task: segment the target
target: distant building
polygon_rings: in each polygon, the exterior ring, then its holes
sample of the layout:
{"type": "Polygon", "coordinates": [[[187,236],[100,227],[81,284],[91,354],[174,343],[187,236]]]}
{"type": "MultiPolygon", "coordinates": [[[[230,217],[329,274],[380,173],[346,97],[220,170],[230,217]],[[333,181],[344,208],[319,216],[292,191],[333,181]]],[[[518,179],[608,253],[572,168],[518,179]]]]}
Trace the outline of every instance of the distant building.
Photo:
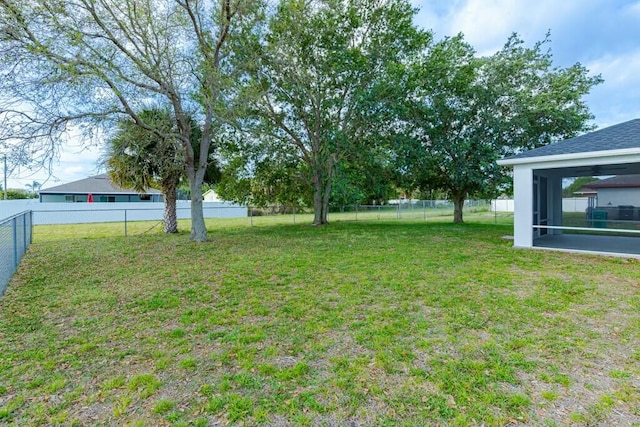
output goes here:
{"type": "Polygon", "coordinates": [[[138,193],[130,189],[125,189],[114,184],[109,178],[107,174],[102,174],[96,176],[49,188],[40,190],[39,193],[40,202],[85,202],[92,201],[98,203],[129,202],[162,202],[163,199],[160,191],[155,189],[149,189],[144,193],[138,193]]]}
{"type": "Polygon", "coordinates": [[[636,207],[640,206],[640,174],[630,174],[628,175],[619,175],[589,183],[584,186],[584,189],[589,190],[596,193],[597,199],[597,205],[602,207],[607,206],[631,205],[636,207]]]}
{"type": "Polygon", "coordinates": [[[215,191],[211,189],[208,189],[203,195],[203,199],[204,201],[213,202],[221,202],[222,200],[220,199],[215,191]]]}

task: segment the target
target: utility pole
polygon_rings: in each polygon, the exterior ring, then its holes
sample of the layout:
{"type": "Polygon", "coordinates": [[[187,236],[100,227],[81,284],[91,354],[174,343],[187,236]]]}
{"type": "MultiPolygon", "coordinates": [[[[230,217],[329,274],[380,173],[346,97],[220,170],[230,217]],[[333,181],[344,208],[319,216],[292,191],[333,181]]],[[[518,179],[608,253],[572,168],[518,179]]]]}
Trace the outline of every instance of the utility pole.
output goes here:
{"type": "Polygon", "coordinates": [[[4,193],[4,200],[7,200],[7,192],[8,194],[7,187],[7,157],[5,153],[4,158],[4,187],[3,185],[4,193]]]}

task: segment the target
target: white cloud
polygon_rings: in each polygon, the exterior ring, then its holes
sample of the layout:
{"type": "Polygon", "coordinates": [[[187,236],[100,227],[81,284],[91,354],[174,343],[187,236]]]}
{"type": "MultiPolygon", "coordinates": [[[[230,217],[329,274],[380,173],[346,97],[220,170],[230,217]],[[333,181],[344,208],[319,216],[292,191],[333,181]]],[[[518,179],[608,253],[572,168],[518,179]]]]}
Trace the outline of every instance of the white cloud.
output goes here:
{"type": "Polygon", "coordinates": [[[587,99],[596,118],[596,123],[601,127],[610,125],[635,118],[640,118],[640,93],[637,89],[640,85],[640,48],[636,50],[617,55],[605,55],[585,65],[595,74],[601,74],[604,80],[603,84],[595,88],[587,99]]]}
{"type": "Polygon", "coordinates": [[[630,14],[635,16],[640,17],[640,1],[637,2],[631,5],[629,5],[627,9],[630,14]]]}
{"type": "Polygon", "coordinates": [[[596,124],[601,127],[640,117],[640,57],[636,41],[640,35],[640,1],[612,0],[541,0],[534,2],[527,0],[414,0],[414,4],[424,8],[416,18],[416,24],[435,31],[437,39],[462,32],[468,42],[474,46],[480,55],[489,55],[500,49],[511,34],[516,31],[529,46],[545,37],[546,31],[551,31],[551,47],[555,65],[565,67],[581,61],[589,70],[592,75],[601,74],[606,81],[593,89],[591,94],[586,97],[589,107],[596,117],[596,124]]]}
{"type": "Polygon", "coordinates": [[[97,165],[101,157],[101,151],[99,147],[92,146],[86,147],[76,142],[70,141],[61,143],[59,158],[52,161],[52,175],[42,168],[33,170],[22,167],[14,170],[9,175],[7,179],[7,185],[9,188],[24,189],[26,185],[36,181],[43,184],[43,188],[46,188],[82,179],[102,172],[97,165]]]}
{"type": "Polygon", "coordinates": [[[101,152],[99,148],[93,146],[89,147],[80,146],[73,144],[65,144],[62,148],[60,155],[60,162],[80,162],[84,164],[90,163],[94,163],[100,158],[101,152]]]}
{"type": "Polygon", "coordinates": [[[490,1],[470,0],[458,11],[452,15],[449,26],[448,33],[463,32],[466,40],[476,47],[482,54],[484,50],[496,51],[504,42],[506,37],[518,28],[518,10],[516,2],[505,0],[494,0],[490,1]]]}
{"type": "Polygon", "coordinates": [[[102,150],[100,138],[97,134],[91,139],[83,137],[80,129],[71,125],[60,141],[58,157],[51,161],[51,173],[45,168],[35,165],[30,168],[23,167],[13,168],[7,179],[8,188],[24,189],[27,184],[31,184],[36,181],[42,184],[42,188],[47,188],[74,181],[104,172],[97,166],[102,157],[102,150]]]}
{"type": "Polygon", "coordinates": [[[473,45],[481,55],[491,54],[502,47],[512,33],[517,32],[525,41],[530,42],[541,40],[548,30],[552,31],[577,14],[580,10],[584,10],[584,2],[579,3],[575,0],[568,0],[560,2],[556,0],[545,0],[534,2],[523,0],[467,0],[450,10],[446,19],[447,25],[443,28],[447,35],[452,35],[461,32],[465,34],[465,39],[473,45]]]}
{"type": "Polygon", "coordinates": [[[622,89],[629,90],[640,87],[640,48],[638,50],[615,56],[611,55],[604,56],[586,65],[593,73],[602,75],[608,87],[616,89],[622,89]]]}

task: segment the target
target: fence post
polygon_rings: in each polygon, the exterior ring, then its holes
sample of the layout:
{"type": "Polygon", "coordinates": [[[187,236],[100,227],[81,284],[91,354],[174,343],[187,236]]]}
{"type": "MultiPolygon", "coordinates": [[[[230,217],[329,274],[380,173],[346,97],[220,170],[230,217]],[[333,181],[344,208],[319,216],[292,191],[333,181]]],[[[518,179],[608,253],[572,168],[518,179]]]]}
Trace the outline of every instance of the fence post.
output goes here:
{"type": "Polygon", "coordinates": [[[359,220],[358,219],[358,206],[359,205],[355,204],[355,221],[359,220]]]}
{"type": "Polygon", "coordinates": [[[400,219],[400,202],[399,200],[397,207],[397,219],[400,219]]]}
{"type": "Polygon", "coordinates": [[[378,220],[380,220],[381,212],[381,207],[383,206],[379,205],[378,208],[378,220]]]}
{"type": "Polygon", "coordinates": [[[251,228],[253,225],[253,221],[252,210],[251,206],[248,206],[249,211],[250,223],[251,228]]]}
{"type": "Polygon", "coordinates": [[[29,211],[30,224],[29,243],[30,244],[32,243],[33,239],[33,210],[29,211]]]}
{"type": "Polygon", "coordinates": [[[425,200],[422,200],[423,214],[423,218],[425,222],[427,219],[426,209],[426,205],[425,200]]]}
{"type": "Polygon", "coordinates": [[[13,242],[14,256],[14,272],[16,268],[17,269],[19,259],[18,256],[17,234],[17,216],[12,219],[13,242]]]}
{"type": "Polygon", "coordinates": [[[27,242],[27,223],[26,225],[27,216],[28,215],[24,214],[22,216],[23,227],[23,231],[22,235],[24,251],[23,253],[26,253],[26,248],[28,247],[27,242]]]}
{"type": "Polygon", "coordinates": [[[127,211],[125,208],[124,213],[124,221],[125,233],[125,237],[129,236],[128,235],[127,224],[127,211]]]}
{"type": "Polygon", "coordinates": [[[293,224],[295,224],[295,218],[296,210],[296,206],[293,206],[293,224]]]}

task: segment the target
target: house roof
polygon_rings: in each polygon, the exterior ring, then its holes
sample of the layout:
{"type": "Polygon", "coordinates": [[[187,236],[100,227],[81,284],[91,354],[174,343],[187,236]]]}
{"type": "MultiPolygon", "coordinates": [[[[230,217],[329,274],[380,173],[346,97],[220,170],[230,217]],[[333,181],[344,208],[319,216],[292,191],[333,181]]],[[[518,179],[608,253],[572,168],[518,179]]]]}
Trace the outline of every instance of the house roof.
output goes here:
{"type": "Polygon", "coordinates": [[[595,195],[597,194],[597,190],[583,187],[580,190],[573,192],[573,194],[578,195],[584,196],[587,195],[595,195]]]}
{"type": "Polygon", "coordinates": [[[591,183],[585,184],[583,188],[589,189],[610,188],[636,188],[640,187],[640,174],[633,174],[629,175],[620,175],[609,178],[596,181],[591,183]]]}
{"type": "MultiPolygon", "coordinates": [[[[140,194],[132,189],[125,189],[114,184],[109,178],[107,174],[101,174],[65,184],[45,189],[40,189],[39,194],[58,194],[62,193],[67,194],[86,194],[90,193],[95,194],[140,194]]],[[[145,194],[161,194],[160,190],[152,189],[148,189],[145,194]]]]}
{"type": "Polygon", "coordinates": [[[514,156],[508,157],[502,160],[510,160],[552,156],[577,154],[582,153],[631,149],[640,148],[640,118],[628,121],[572,138],[524,152],[514,156]]]}

